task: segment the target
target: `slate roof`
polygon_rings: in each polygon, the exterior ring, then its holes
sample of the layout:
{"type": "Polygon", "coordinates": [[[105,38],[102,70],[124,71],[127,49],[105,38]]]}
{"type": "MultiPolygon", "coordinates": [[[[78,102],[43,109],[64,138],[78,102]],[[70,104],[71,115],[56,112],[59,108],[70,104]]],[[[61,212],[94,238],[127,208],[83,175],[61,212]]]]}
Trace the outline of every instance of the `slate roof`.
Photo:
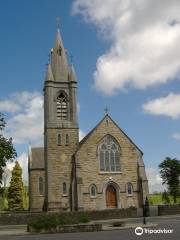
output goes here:
{"type": "Polygon", "coordinates": [[[37,148],[30,148],[29,151],[29,165],[30,169],[43,169],[44,167],[44,149],[43,147],[39,147],[37,148]]]}

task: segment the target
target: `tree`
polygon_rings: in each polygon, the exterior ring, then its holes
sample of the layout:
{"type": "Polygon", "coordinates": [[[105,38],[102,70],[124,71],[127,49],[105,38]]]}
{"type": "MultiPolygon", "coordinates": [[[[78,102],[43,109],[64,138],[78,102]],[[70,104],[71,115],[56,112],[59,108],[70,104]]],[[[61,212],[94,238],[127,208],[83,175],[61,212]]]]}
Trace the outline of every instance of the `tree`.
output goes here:
{"type": "Polygon", "coordinates": [[[2,133],[5,127],[6,123],[2,114],[0,112],[0,185],[2,184],[2,180],[4,169],[5,168],[8,161],[12,162],[17,156],[16,151],[13,146],[12,142],[12,138],[10,138],[8,139],[3,136],[2,133]]]}
{"type": "Polygon", "coordinates": [[[171,203],[170,202],[170,200],[168,192],[165,190],[162,194],[162,200],[167,204],[171,203]]]}
{"type": "Polygon", "coordinates": [[[163,162],[159,164],[160,172],[161,177],[163,181],[163,184],[167,184],[168,187],[168,191],[170,195],[172,195],[174,203],[176,203],[177,198],[180,194],[180,180],[179,182],[180,174],[180,160],[174,159],[176,158],[172,159],[170,157],[166,157],[166,158],[163,162]]]}
{"type": "Polygon", "coordinates": [[[10,210],[22,210],[24,205],[23,200],[24,197],[23,192],[24,190],[22,178],[22,169],[17,160],[15,163],[15,165],[12,171],[12,175],[9,188],[8,189],[8,205],[10,210]]]}
{"type": "Polygon", "coordinates": [[[5,167],[3,169],[2,181],[2,185],[5,189],[7,187],[7,183],[9,182],[11,175],[11,170],[9,168],[5,167]]]}

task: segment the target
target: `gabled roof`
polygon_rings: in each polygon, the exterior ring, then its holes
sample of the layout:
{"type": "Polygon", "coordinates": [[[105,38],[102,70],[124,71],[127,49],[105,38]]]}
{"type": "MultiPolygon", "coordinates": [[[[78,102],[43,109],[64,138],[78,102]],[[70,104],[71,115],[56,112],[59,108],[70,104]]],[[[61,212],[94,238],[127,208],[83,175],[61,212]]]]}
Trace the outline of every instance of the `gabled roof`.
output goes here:
{"type": "Polygon", "coordinates": [[[117,124],[107,113],[103,118],[90,132],[80,141],[79,145],[79,149],[77,151],[81,148],[81,147],[88,139],[91,135],[99,126],[105,119],[106,118],[108,117],[113,123],[125,136],[141,153],[143,156],[143,152],[142,151],[130,138],[117,124]]]}
{"type": "Polygon", "coordinates": [[[29,168],[32,169],[44,169],[44,148],[42,147],[38,147],[40,148],[30,148],[29,151],[29,168]]]}

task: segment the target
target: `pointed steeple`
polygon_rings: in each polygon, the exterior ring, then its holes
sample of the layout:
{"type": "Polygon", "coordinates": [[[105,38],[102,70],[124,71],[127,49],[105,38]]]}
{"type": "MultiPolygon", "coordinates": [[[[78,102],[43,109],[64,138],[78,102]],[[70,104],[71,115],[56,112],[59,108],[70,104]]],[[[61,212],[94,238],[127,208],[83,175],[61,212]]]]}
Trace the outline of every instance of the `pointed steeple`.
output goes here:
{"type": "Polygon", "coordinates": [[[63,45],[63,42],[61,36],[60,31],[61,30],[57,29],[57,32],[55,44],[54,48],[51,51],[51,63],[52,71],[54,78],[55,81],[65,82],[68,81],[68,65],[67,60],[66,51],[63,45]]]}
{"type": "Polygon", "coordinates": [[[48,66],[46,74],[45,81],[51,81],[49,80],[53,81],[54,79],[52,71],[51,64],[48,64],[48,66]]]}
{"type": "Polygon", "coordinates": [[[76,74],[73,64],[69,67],[69,75],[68,79],[69,77],[69,81],[76,82],[77,81],[76,78],[76,74]]]}

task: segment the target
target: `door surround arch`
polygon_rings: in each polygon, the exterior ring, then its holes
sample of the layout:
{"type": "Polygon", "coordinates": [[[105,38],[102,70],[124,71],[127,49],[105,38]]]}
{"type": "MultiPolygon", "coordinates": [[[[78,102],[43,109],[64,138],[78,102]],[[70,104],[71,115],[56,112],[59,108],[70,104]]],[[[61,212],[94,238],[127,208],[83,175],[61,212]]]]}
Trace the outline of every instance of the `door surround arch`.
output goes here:
{"type": "Polygon", "coordinates": [[[112,207],[115,208],[121,208],[120,195],[120,188],[118,184],[116,182],[112,181],[108,181],[108,182],[104,184],[103,189],[103,197],[104,195],[103,199],[104,197],[103,209],[107,209],[111,208],[107,206],[107,200],[106,196],[107,190],[111,185],[113,189],[114,188],[116,192],[116,207],[112,207]]]}

